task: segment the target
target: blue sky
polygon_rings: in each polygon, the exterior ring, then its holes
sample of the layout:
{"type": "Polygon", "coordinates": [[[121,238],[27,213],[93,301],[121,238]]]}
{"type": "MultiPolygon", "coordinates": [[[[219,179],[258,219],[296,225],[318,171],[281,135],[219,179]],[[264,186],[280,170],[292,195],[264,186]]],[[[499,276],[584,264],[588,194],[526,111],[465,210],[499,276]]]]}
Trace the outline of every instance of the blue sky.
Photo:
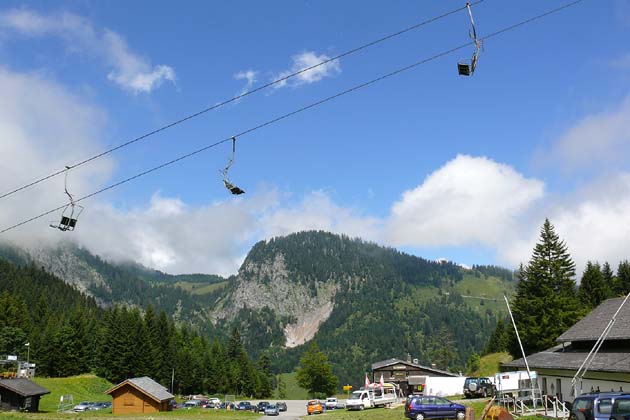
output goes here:
{"type": "MultiPolygon", "coordinates": [[[[550,218],[581,268],[588,259],[615,263],[629,257],[630,165],[625,157],[630,150],[630,4],[626,0],[588,1],[487,41],[473,78],[457,76],[456,61],[471,55],[472,46],[237,139],[237,156],[229,177],[248,193],[234,198],[223,187],[219,173],[232,152],[227,143],[81,203],[86,207],[77,231],[65,234],[46,227],[55,214],[7,233],[6,238],[31,246],[70,237],[107,258],[130,258],[165,271],[235,273],[249,247],[258,240],[303,229],[322,229],[357,236],[428,258],[444,258],[465,264],[498,264],[511,267],[527,261],[545,216],[550,218]]],[[[463,5],[455,1],[358,1],[192,2],[175,5],[170,2],[3,2],[0,9],[0,164],[3,192],[291,72],[463,5]]],[[[81,196],[338,92],[467,42],[469,23],[465,10],[220,108],[70,172],[70,190],[81,196]]],[[[0,221],[4,227],[63,204],[63,178],[59,177],[0,201],[0,221]]],[[[486,0],[472,9],[481,36],[564,4],[558,1],[506,2],[486,0]]]]}

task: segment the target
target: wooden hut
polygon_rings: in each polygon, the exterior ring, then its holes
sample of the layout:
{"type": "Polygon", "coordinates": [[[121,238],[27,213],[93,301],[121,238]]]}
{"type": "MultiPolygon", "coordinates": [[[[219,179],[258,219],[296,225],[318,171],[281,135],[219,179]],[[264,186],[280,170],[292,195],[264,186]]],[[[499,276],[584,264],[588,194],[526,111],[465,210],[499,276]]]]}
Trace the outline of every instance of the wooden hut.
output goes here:
{"type": "Polygon", "coordinates": [[[37,412],[39,409],[39,401],[41,396],[50,393],[50,391],[25,378],[12,378],[8,379],[0,379],[0,409],[8,411],[20,411],[37,412]]]}
{"type": "Polygon", "coordinates": [[[135,378],[128,379],[106,391],[113,398],[112,407],[112,414],[127,414],[150,413],[162,411],[169,411],[171,407],[170,401],[175,397],[166,388],[148,377],[135,378]]]}

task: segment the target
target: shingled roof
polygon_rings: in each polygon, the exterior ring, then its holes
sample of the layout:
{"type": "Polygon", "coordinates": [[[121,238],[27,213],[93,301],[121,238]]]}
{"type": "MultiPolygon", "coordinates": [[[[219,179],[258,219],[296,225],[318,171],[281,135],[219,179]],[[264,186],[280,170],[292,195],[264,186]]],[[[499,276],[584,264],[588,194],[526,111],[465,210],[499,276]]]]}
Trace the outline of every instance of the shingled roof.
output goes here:
{"type": "MultiPolygon", "coordinates": [[[[624,298],[620,297],[606,300],[574,325],[557,338],[556,342],[596,341],[621,304],[624,298]]],[[[626,303],[617,316],[616,320],[607,337],[607,340],[630,340],[630,301],[626,303]]]]}
{"type": "Polygon", "coordinates": [[[459,375],[453,373],[430,367],[428,367],[394,358],[393,358],[371,364],[372,371],[385,367],[398,364],[402,364],[413,368],[427,371],[432,372],[444,376],[452,376],[454,377],[459,375]]]}
{"type": "MultiPolygon", "coordinates": [[[[542,368],[547,369],[559,369],[576,371],[584,361],[588,353],[583,351],[562,351],[559,345],[554,348],[527,356],[527,360],[531,369],[534,370],[542,368]]],[[[598,352],[594,358],[589,370],[603,372],[615,372],[630,373],[630,353],[612,352],[598,352]]],[[[509,362],[503,363],[502,367],[521,369],[526,367],[523,358],[509,362]]]]}
{"type": "Polygon", "coordinates": [[[48,389],[44,388],[33,382],[25,378],[13,378],[11,379],[0,379],[0,388],[4,388],[24,397],[38,396],[51,393],[48,389]]]}
{"type": "Polygon", "coordinates": [[[173,399],[174,397],[166,388],[150,378],[145,376],[145,377],[134,378],[128,379],[106,391],[105,394],[111,394],[112,392],[126,384],[131,385],[150,397],[159,402],[173,399]]]}

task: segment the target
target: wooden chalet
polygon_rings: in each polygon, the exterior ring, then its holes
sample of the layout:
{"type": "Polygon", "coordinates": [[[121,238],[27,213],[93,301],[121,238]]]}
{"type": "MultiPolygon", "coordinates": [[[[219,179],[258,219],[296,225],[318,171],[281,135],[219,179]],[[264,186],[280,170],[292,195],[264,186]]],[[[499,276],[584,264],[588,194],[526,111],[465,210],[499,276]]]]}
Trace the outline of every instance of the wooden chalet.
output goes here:
{"type": "Polygon", "coordinates": [[[431,367],[424,366],[407,361],[403,361],[399,359],[393,358],[371,364],[372,376],[372,382],[378,382],[382,374],[384,382],[388,382],[397,384],[404,395],[410,394],[418,383],[416,379],[424,376],[443,377],[457,377],[458,375],[431,367]]]}
{"type": "Polygon", "coordinates": [[[128,379],[106,391],[105,393],[111,395],[113,399],[112,406],[112,414],[128,414],[151,413],[171,410],[171,402],[175,397],[163,386],[148,377],[134,378],[128,379]]]}
{"type": "MultiPolygon", "coordinates": [[[[531,370],[535,370],[538,375],[538,384],[543,395],[552,395],[566,401],[573,401],[576,395],[572,387],[572,379],[582,364],[622,302],[624,298],[615,298],[606,300],[557,338],[558,346],[527,356],[527,361],[531,370]]],[[[582,379],[577,384],[577,394],[593,391],[630,391],[630,302],[627,302],[617,316],[614,324],[582,379]]],[[[521,358],[501,365],[501,371],[525,369],[525,361],[521,358]]]]}
{"type": "Polygon", "coordinates": [[[39,411],[39,401],[41,396],[50,393],[50,391],[25,378],[12,378],[8,379],[0,379],[0,409],[6,411],[22,411],[35,412],[39,411]]]}

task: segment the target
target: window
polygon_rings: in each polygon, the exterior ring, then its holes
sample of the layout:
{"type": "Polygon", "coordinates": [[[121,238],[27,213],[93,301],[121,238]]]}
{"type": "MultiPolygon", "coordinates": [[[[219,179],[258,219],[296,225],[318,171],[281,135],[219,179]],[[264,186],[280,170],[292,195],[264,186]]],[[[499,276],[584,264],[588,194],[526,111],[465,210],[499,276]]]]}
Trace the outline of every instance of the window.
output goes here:
{"type": "Polygon", "coordinates": [[[445,399],[440,397],[436,397],[435,399],[435,403],[439,405],[449,405],[450,403],[451,402],[445,399]]]}
{"type": "Polygon", "coordinates": [[[602,414],[610,414],[611,412],[612,406],[612,402],[610,398],[607,398],[603,399],[599,399],[597,403],[597,410],[602,414]]]}

